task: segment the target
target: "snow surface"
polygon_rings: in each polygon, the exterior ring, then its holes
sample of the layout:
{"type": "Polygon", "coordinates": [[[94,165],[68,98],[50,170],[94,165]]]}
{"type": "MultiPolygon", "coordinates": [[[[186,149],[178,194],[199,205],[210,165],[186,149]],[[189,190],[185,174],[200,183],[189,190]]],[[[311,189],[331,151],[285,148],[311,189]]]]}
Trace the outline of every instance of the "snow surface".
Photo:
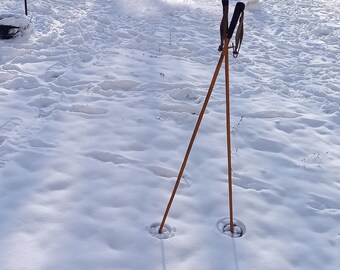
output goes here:
{"type": "Polygon", "coordinates": [[[17,27],[26,28],[30,25],[30,21],[29,17],[25,16],[16,15],[10,14],[0,14],[0,25],[5,25],[17,27]]]}
{"type": "MultiPolygon", "coordinates": [[[[228,200],[225,128],[225,102],[223,69],[219,77],[167,221],[168,239],[159,239],[152,236],[163,215],[218,59],[219,30],[222,8],[219,0],[107,0],[85,1],[38,0],[29,2],[29,15],[32,19],[32,33],[0,43],[0,270],[90,270],[215,269],[340,270],[340,179],[339,175],[340,145],[340,61],[340,2],[336,0],[249,1],[246,8],[244,41],[238,59],[230,58],[233,168],[235,218],[244,224],[247,233],[240,238],[231,238],[219,232],[218,222],[228,216],[228,200]]],[[[3,14],[24,12],[20,1],[1,0],[0,10],[3,14]]],[[[230,1],[231,11],[237,1],[230,1]]]]}

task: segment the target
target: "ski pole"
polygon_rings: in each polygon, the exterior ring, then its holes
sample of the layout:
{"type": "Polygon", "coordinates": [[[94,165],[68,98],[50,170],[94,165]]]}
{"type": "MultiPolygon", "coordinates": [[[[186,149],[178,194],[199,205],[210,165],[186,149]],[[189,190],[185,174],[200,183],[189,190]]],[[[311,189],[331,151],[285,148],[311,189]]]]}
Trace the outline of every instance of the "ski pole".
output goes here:
{"type": "Polygon", "coordinates": [[[217,78],[224,59],[224,55],[226,51],[223,49],[215,70],[211,83],[204,102],[198,118],[192,135],[189,144],[179,173],[176,182],[171,196],[163,217],[158,233],[161,234],[167,217],[168,215],[173,201],[182,177],[188,159],[195,139],[197,134],[204,115],[206,109],[211,95],[217,78]]]}
{"type": "Polygon", "coordinates": [[[228,169],[228,181],[229,203],[230,225],[230,230],[233,235],[234,232],[233,208],[232,180],[232,166],[231,149],[231,145],[230,112],[230,100],[229,77],[229,60],[228,49],[229,43],[232,37],[233,33],[238,21],[241,14],[244,10],[245,6],[243,2],[238,2],[235,7],[233,15],[228,31],[226,39],[224,46],[223,51],[226,51],[225,56],[225,73],[226,95],[226,115],[227,147],[228,169]]]}
{"type": "Polygon", "coordinates": [[[27,2],[27,0],[24,1],[25,7],[25,14],[27,17],[28,13],[27,2]]]}

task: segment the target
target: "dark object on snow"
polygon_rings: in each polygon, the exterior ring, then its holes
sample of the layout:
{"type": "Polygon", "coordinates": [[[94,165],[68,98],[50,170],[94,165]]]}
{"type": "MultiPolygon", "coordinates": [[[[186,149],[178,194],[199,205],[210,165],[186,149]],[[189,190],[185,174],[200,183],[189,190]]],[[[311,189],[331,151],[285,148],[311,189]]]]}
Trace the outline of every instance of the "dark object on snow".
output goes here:
{"type": "Polygon", "coordinates": [[[19,27],[12,26],[10,25],[1,25],[0,23],[0,39],[9,39],[13,38],[17,35],[19,31],[19,27]]]}
{"type": "Polygon", "coordinates": [[[224,43],[228,30],[228,18],[229,4],[229,0],[222,0],[223,10],[223,16],[220,25],[220,31],[221,43],[218,49],[218,51],[222,51],[224,43]]]}
{"type": "Polygon", "coordinates": [[[30,23],[30,22],[27,16],[23,17],[15,15],[9,14],[5,14],[7,15],[0,14],[0,39],[10,39],[14,38],[19,35],[23,34],[25,30],[29,27],[30,23]]]}
{"type": "Polygon", "coordinates": [[[27,0],[24,1],[25,7],[25,15],[28,16],[28,9],[27,4],[27,0]]]}
{"type": "Polygon", "coordinates": [[[236,32],[235,44],[236,45],[232,44],[233,54],[234,57],[237,58],[242,43],[243,37],[243,23],[245,4],[241,2],[239,2],[236,4],[232,19],[231,20],[229,27],[228,26],[228,7],[229,1],[227,0],[222,0],[223,10],[223,15],[222,20],[220,26],[220,31],[221,43],[217,50],[221,52],[223,50],[224,42],[228,39],[230,40],[232,37],[237,24],[238,23],[240,24],[239,25],[236,32]]]}

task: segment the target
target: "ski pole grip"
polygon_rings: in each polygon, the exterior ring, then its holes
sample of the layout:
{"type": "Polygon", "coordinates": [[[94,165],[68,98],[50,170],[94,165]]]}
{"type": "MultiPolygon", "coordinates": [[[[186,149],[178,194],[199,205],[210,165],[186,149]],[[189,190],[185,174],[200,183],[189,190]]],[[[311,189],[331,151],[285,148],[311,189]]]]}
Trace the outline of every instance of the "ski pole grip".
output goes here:
{"type": "Polygon", "coordinates": [[[237,2],[236,6],[235,7],[233,15],[231,21],[228,31],[227,35],[228,39],[231,39],[234,31],[236,27],[238,21],[241,14],[244,10],[245,8],[245,4],[241,2],[237,2]]]}
{"type": "Polygon", "coordinates": [[[222,5],[224,6],[228,6],[229,4],[229,0],[222,0],[222,5]]]}

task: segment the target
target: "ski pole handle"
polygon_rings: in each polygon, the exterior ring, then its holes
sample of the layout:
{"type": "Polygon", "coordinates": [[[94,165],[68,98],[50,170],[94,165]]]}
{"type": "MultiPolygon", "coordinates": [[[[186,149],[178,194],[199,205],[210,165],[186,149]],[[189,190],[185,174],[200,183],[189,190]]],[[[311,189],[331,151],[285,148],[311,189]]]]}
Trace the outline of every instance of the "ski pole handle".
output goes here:
{"type": "Polygon", "coordinates": [[[235,7],[232,19],[228,30],[227,37],[229,39],[231,39],[234,31],[236,27],[238,21],[241,14],[244,10],[245,8],[245,4],[241,2],[237,2],[236,6],[235,7]]]}
{"type": "Polygon", "coordinates": [[[229,0],[222,0],[223,10],[223,16],[220,25],[220,35],[221,41],[220,45],[218,49],[218,51],[222,51],[223,47],[224,41],[226,37],[228,29],[228,18],[229,4],[229,0]]]}

